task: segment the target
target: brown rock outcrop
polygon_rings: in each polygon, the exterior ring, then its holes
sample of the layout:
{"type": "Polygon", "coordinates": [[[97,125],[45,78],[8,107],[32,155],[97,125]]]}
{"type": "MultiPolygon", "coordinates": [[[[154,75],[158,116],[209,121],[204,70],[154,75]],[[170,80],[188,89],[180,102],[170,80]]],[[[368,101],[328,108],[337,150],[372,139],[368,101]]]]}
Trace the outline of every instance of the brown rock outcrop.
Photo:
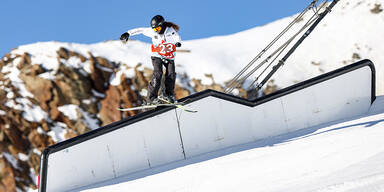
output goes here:
{"type": "MultiPolygon", "coordinates": [[[[0,124],[0,127],[2,131],[7,137],[10,143],[15,149],[16,150],[20,152],[26,150],[28,146],[27,145],[26,141],[22,138],[22,134],[21,133],[12,122],[5,122],[0,124]]],[[[9,121],[7,118],[6,121],[9,121]]],[[[2,119],[1,121],[3,121],[2,119]]]]}
{"type": "Polygon", "coordinates": [[[176,85],[175,89],[175,93],[176,99],[179,99],[187,96],[190,95],[189,91],[184,88],[180,87],[181,86],[176,85]]]}
{"type": "Polygon", "coordinates": [[[51,138],[44,134],[40,134],[37,130],[33,130],[29,133],[28,138],[29,141],[33,147],[39,149],[41,151],[42,151],[47,147],[54,144],[53,140],[51,138]]]}
{"type": "Polygon", "coordinates": [[[69,50],[65,49],[67,48],[60,47],[62,48],[58,48],[60,49],[56,51],[56,52],[59,57],[60,58],[64,58],[62,59],[68,60],[70,56],[69,54],[69,50]]]}
{"type": "Polygon", "coordinates": [[[138,69],[142,64],[139,63],[134,69],[135,70],[136,78],[136,83],[135,87],[139,90],[146,88],[147,88],[150,80],[150,76],[152,76],[153,70],[146,69],[143,71],[138,70],[138,69]]]}
{"type": "Polygon", "coordinates": [[[109,61],[104,58],[98,57],[94,58],[90,52],[90,68],[91,72],[90,76],[92,87],[97,91],[101,93],[104,93],[108,88],[109,80],[113,72],[113,71],[110,65],[109,61]]]}
{"type": "MultiPolygon", "coordinates": [[[[139,98],[136,92],[134,90],[133,91],[131,86],[132,84],[132,80],[128,78],[126,78],[124,74],[123,74],[121,78],[121,82],[119,86],[117,87],[121,96],[120,95],[122,107],[127,108],[132,107],[138,103],[139,103],[139,98]]],[[[123,112],[123,117],[133,116],[133,115],[137,114],[137,111],[126,111],[128,112],[123,112]]]]}
{"type": "Polygon", "coordinates": [[[40,103],[41,108],[45,111],[49,111],[50,107],[49,108],[49,103],[52,98],[52,92],[53,86],[50,80],[44,79],[38,76],[31,75],[27,73],[22,73],[18,76],[25,82],[26,89],[33,94],[35,99],[40,103]]]}
{"type": "Polygon", "coordinates": [[[0,187],[0,191],[9,192],[16,192],[16,185],[14,172],[11,165],[9,163],[4,157],[0,157],[0,176],[1,180],[0,187]]]}
{"type": "Polygon", "coordinates": [[[220,91],[223,91],[222,85],[221,87],[219,84],[213,83],[210,85],[206,85],[202,84],[201,80],[199,79],[192,79],[192,81],[194,84],[194,88],[195,92],[199,92],[204,90],[209,89],[220,91]]]}
{"type": "Polygon", "coordinates": [[[82,55],[78,53],[67,49],[63,47],[59,48],[56,52],[60,59],[61,58],[65,60],[67,60],[71,57],[77,57],[82,61],[80,62],[85,62],[87,59],[82,55]]]}
{"type": "Polygon", "coordinates": [[[106,92],[106,97],[100,102],[101,106],[99,114],[100,118],[102,122],[102,126],[109,124],[113,122],[118,121],[122,119],[120,112],[115,108],[120,106],[120,94],[118,88],[115,86],[109,86],[108,90],[106,92]]]}
{"type": "MultiPolygon", "coordinates": [[[[16,186],[20,189],[24,189],[26,187],[33,187],[34,183],[33,185],[31,178],[29,178],[30,173],[29,169],[29,165],[25,162],[18,160],[19,154],[23,154],[31,149],[31,146],[28,140],[27,135],[32,129],[36,129],[38,124],[33,122],[29,122],[23,118],[20,111],[15,110],[4,106],[0,106],[0,110],[6,111],[6,114],[0,116],[0,152],[10,154],[14,160],[11,161],[17,161],[17,167],[15,167],[11,164],[6,164],[7,169],[0,169],[0,188],[1,190],[12,191],[12,186],[16,186]]],[[[39,165],[39,161],[35,166],[38,167],[39,165]]],[[[2,164],[4,165],[4,160],[2,164]]]]}
{"type": "Polygon", "coordinates": [[[31,59],[29,54],[28,53],[24,53],[21,57],[21,59],[19,63],[17,64],[17,68],[20,69],[24,68],[26,66],[31,65],[31,59]]]}
{"type": "Polygon", "coordinates": [[[7,94],[5,90],[0,89],[0,102],[3,103],[6,99],[7,97],[6,96],[7,94]]]}
{"type": "Polygon", "coordinates": [[[59,69],[57,73],[58,73],[54,82],[58,92],[58,95],[62,95],[62,99],[64,100],[59,103],[60,104],[73,104],[80,105],[82,100],[91,98],[91,87],[89,79],[82,74],[79,70],[65,66],[64,64],[60,63],[59,69]]]}

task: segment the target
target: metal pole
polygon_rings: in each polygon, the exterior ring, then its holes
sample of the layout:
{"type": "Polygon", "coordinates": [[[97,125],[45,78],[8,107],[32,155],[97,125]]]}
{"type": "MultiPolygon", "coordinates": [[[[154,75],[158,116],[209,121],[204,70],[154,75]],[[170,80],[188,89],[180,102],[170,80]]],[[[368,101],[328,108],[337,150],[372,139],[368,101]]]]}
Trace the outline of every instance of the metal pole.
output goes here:
{"type": "Polygon", "coordinates": [[[298,47],[305,39],[305,38],[309,36],[309,35],[320,22],[331,10],[339,0],[333,0],[331,4],[328,7],[327,6],[325,11],[321,13],[319,17],[312,25],[303,35],[288,52],[278,63],[278,64],[273,67],[272,70],[263,80],[256,88],[256,91],[258,91],[271,77],[285,62],[289,57],[298,47]]]}

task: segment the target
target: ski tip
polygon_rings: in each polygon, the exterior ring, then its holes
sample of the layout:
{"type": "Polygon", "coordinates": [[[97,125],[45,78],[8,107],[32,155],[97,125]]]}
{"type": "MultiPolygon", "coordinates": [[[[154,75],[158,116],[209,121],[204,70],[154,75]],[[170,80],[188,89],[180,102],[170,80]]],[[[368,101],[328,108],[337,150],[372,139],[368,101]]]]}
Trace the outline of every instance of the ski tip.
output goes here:
{"type": "Polygon", "coordinates": [[[116,107],[116,110],[122,111],[126,111],[126,109],[122,108],[116,107]]]}

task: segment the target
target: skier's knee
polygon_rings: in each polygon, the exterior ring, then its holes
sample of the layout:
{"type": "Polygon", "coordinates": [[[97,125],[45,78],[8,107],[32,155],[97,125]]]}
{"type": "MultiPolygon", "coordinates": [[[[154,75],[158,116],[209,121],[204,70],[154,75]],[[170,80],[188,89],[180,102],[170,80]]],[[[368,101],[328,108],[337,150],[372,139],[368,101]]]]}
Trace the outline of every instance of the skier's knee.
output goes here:
{"type": "Polygon", "coordinates": [[[168,76],[170,79],[175,80],[176,78],[176,74],[174,71],[172,74],[171,72],[168,76]]]}
{"type": "Polygon", "coordinates": [[[162,76],[162,72],[160,71],[161,72],[155,71],[153,73],[153,78],[159,80],[161,80],[162,76]]]}

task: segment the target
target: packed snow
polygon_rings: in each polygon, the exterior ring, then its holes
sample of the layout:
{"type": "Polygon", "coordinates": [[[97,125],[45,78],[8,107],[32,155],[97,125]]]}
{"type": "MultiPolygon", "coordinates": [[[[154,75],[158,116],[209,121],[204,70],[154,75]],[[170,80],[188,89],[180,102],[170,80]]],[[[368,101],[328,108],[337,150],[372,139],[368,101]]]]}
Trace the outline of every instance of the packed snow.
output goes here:
{"type": "Polygon", "coordinates": [[[384,147],[382,139],[384,134],[384,95],[377,98],[370,113],[350,119],[329,123],[277,137],[270,138],[254,143],[233,147],[192,158],[186,161],[177,162],[151,169],[90,187],[77,190],[86,192],[117,191],[141,191],[145,192],[156,191],[236,191],[251,191],[270,192],[285,191],[306,192],[310,191],[317,192],[344,191],[353,192],[367,192],[384,191],[384,147]]]}

